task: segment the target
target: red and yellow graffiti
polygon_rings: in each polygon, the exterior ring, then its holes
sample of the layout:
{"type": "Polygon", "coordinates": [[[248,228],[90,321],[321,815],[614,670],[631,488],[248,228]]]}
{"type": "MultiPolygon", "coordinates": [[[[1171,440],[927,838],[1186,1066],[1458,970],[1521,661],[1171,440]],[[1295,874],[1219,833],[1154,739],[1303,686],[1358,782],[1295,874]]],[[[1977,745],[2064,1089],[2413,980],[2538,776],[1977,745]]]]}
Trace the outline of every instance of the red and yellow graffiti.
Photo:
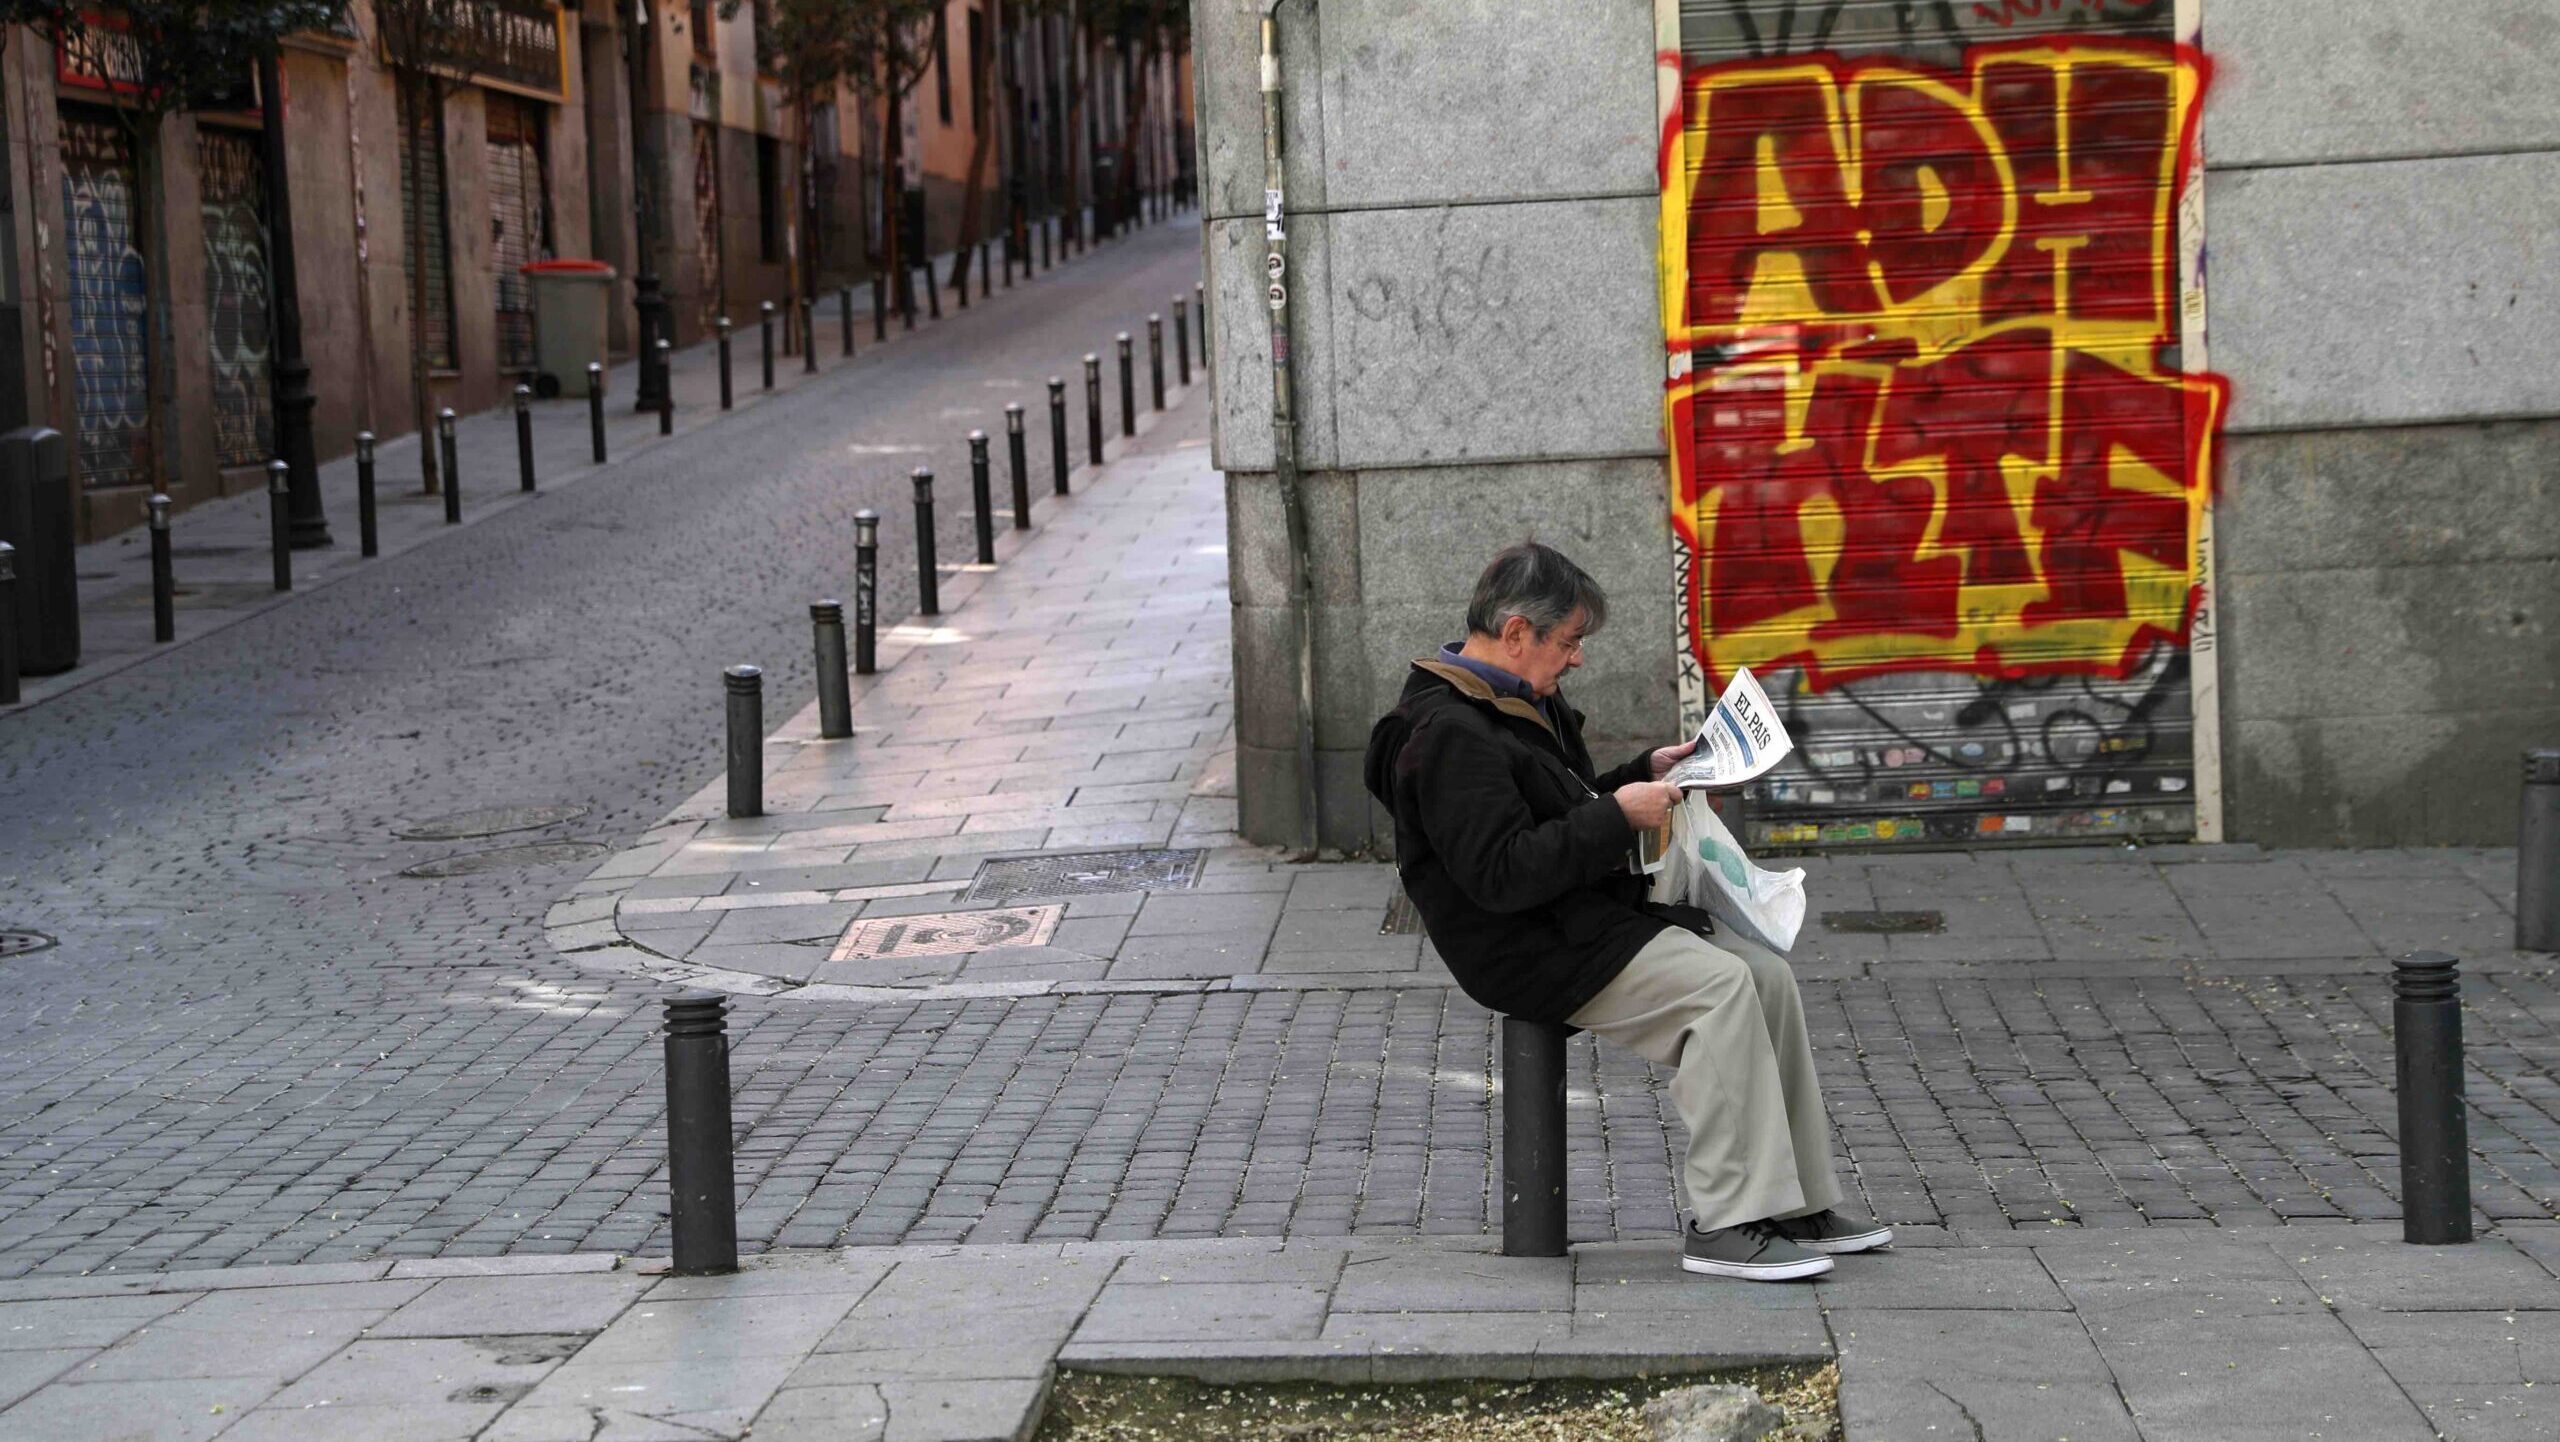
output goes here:
{"type": "Polygon", "coordinates": [[[1978,47],[1961,77],[1892,61],[1817,57],[1706,66],[1684,76],[1682,113],[1665,136],[1663,307],[1674,362],[1667,392],[1675,524],[1691,552],[1690,639],[1712,682],[1743,666],[1805,665],[1816,687],[1892,670],[2124,673],[2160,638],[2184,644],[2197,595],[2195,549],[2227,387],[2219,377],[2181,373],[2162,354],[2179,336],[2176,216],[2209,67],[2195,51],[2152,43],[2037,43],[1978,47]]]}

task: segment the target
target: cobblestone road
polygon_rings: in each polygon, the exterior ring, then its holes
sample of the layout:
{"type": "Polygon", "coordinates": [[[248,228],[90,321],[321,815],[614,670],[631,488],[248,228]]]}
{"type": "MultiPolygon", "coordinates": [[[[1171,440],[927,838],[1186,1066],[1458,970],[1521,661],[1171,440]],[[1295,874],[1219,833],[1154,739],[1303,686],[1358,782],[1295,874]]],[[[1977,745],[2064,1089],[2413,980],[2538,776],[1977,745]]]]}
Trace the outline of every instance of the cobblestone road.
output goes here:
{"type": "MultiPolygon", "coordinates": [[[[1041,413],[1040,383],[1186,285],[1198,268],[1197,230],[1166,226],[795,394],[25,713],[0,728],[0,923],[58,934],[60,948],[6,963],[15,1004],[0,1022],[0,1274],[663,1246],[655,987],[581,969],[546,943],[543,916],[586,863],[414,881],[401,868],[493,843],[400,841],[404,825],[477,806],[557,802],[590,808],[579,821],[519,837],[629,843],[716,774],[721,663],[762,662],[778,716],[809,694],[805,602],[842,590],[851,510],[905,516],[909,465],[966,478],[960,435],[1017,399],[1041,413]]],[[[2503,925],[2497,854],[2451,854],[2226,866],[2094,860],[2087,880],[2000,863],[2013,893],[1971,904],[1945,861],[1828,862],[1817,895],[1942,898],[1952,923],[1934,958],[1851,937],[1802,952],[1814,1030],[1857,1184],[1900,1224],[2244,1224],[2391,1213],[2388,1007],[2373,958],[2400,938],[2355,914],[2355,897],[2403,893],[2473,940],[2503,925]],[[2073,953],[2056,895],[2154,950],[2073,953]]],[[[857,1006],[740,1002],[736,1018],[743,1238],[750,1246],[1297,1233],[1476,1233],[1489,1222],[1491,1020],[1451,990],[1106,993],[857,1006]]],[[[2472,982],[2480,1203],[2497,1217],[2551,1214],[2560,1009],[2545,962],[2509,956],[2472,982]]],[[[1666,1110],[1642,1065],[1576,1047],[1573,1230],[1584,1239],[1672,1230],[1666,1110]]],[[[903,542],[882,561],[890,617],[913,605],[903,542]]],[[[964,486],[945,484],[944,555],[965,548],[964,486]]],[[[1198,397],[1148,444],[1198,439],[1198,397]]]]}

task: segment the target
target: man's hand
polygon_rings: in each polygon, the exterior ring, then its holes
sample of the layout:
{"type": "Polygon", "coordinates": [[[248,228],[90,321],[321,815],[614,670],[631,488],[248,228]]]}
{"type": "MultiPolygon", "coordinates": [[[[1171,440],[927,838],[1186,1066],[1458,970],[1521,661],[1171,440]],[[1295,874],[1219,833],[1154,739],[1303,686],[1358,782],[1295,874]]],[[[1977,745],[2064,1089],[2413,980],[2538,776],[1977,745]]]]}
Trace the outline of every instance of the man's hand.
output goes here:
{"type": "Polygon", "coordinates": [[[1686,743],[1656,749],[1649,755],[1649,776],[1655,781],[1660,781],[1675,764],[1692,754],[1698,742],[1693,738],[1686,743]]]}
{"type": "Polygon", "coordinates": [[[1678,803],[1682,795],[1682,789],[1665,781],[1630,782],[1616,789],[1612,796],[1633,830],[1641,832],[1658,828],[1668,820],[1671,808],[1678,803]]]}

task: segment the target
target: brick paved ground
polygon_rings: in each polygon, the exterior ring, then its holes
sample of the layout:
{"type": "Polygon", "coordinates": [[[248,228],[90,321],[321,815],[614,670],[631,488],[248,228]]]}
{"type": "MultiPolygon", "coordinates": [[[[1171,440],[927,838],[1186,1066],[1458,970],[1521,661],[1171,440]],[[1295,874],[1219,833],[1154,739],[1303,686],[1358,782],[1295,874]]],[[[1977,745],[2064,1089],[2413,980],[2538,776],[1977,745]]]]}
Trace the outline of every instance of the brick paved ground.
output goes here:
{"type": "MultiPolygon", "coordinates": [[[[921,459],[965,477],[958,433],[1039,387],[1196,271],[1196,233],[1170,226],[916,339],[897,364],[830,377],[674,443],[26,712],[0,727],[0,780],[17,808],[0,842],[0,921],[60,934],[62,948],[6,963],[20,1003],[0,1024],[0,1273],[663,1247],[654,983],[553,949],[544,920],[593,861],[419,882],[401,868],[491,844],[400,841],[402,824],[482,805],[562,801],[592,808],[582,820],[524,836],[639,846],[716,776],[721,663],[765,663],[777,717],[809,694],[805,601],[843,589],[849,512],[867,503],[892,518],[885,613],[911,610],[904,470],[921,459]]],[[[1950,914],[1943,937],[1809,936],[1798,957],[1851,1170],[1870,1202],[1904,1225],[2243,1224],[2388,1215],[2393,1172],[2381,957],[2444,937],[2475,959],[2470,1019],[2481,1205],[2494,1217],[2552,1213],[2554,1006],[2547,960],[2501,953],[2508,858],[2496,853],[2272,857],[2227,850],[1839,860],[1815,868],[1818,908],[1928,903],[1950,914]]],[[[1101,991],[829,1001],[743,998],[735,1018],[746,1244],[1483,1232],[1489,1214],[1491,1019],[1416,966],[1396,985],[1239,987],[1235,976],[1109,977],[1101,991]]],[[[1573,1228],[1580,1239],[1666,1236],[1673,1226],[1666,1112],[1645,1068],[1575,1050],[1573,1228]]],[[[1283,899],[1371,886],[1373,871],[1229,860],[1283,899]]],[[[1196,401],[1149,435],[1141,453],[1202,455],[1196,401]]],[[[1213,515],[1218,485],[1202,466],[1183,505],[1213,515]]],[[[943,554],[964,553],[965,506],[943,511],[943,554]]],[[[1155,658],[1161,642],[1126,619],[1132,652],[1155,658]]]]}

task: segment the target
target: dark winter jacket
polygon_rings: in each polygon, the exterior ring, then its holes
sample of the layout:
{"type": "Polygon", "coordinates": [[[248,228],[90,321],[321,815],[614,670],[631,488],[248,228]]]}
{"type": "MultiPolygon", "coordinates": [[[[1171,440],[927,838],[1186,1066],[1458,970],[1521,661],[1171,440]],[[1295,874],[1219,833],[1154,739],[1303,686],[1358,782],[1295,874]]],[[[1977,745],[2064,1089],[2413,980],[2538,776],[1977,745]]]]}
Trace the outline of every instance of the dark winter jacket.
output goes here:
{"type": "Polygon", "coordinates": [[[1368,791],[1393,813],[1399,874],[1432,942],[1466,994],[1490,1009],[1533,1020],[1563,1022],[1610,983],[1638,951],[1671,924],[1706,930],[1704,913],[1647,904],[1647,879],[1631,867],[1635,834],[1610,794],[1620,785],[1650,779],[1647,752],[1597,777],[1580,733],[1582,717],[1558,697],[1544,710],[1516,697],[1498,696],[1483,679],[1459,666],[1417,660],[1397,706],[1373,726],[1364,771],[1368,791]]]}

